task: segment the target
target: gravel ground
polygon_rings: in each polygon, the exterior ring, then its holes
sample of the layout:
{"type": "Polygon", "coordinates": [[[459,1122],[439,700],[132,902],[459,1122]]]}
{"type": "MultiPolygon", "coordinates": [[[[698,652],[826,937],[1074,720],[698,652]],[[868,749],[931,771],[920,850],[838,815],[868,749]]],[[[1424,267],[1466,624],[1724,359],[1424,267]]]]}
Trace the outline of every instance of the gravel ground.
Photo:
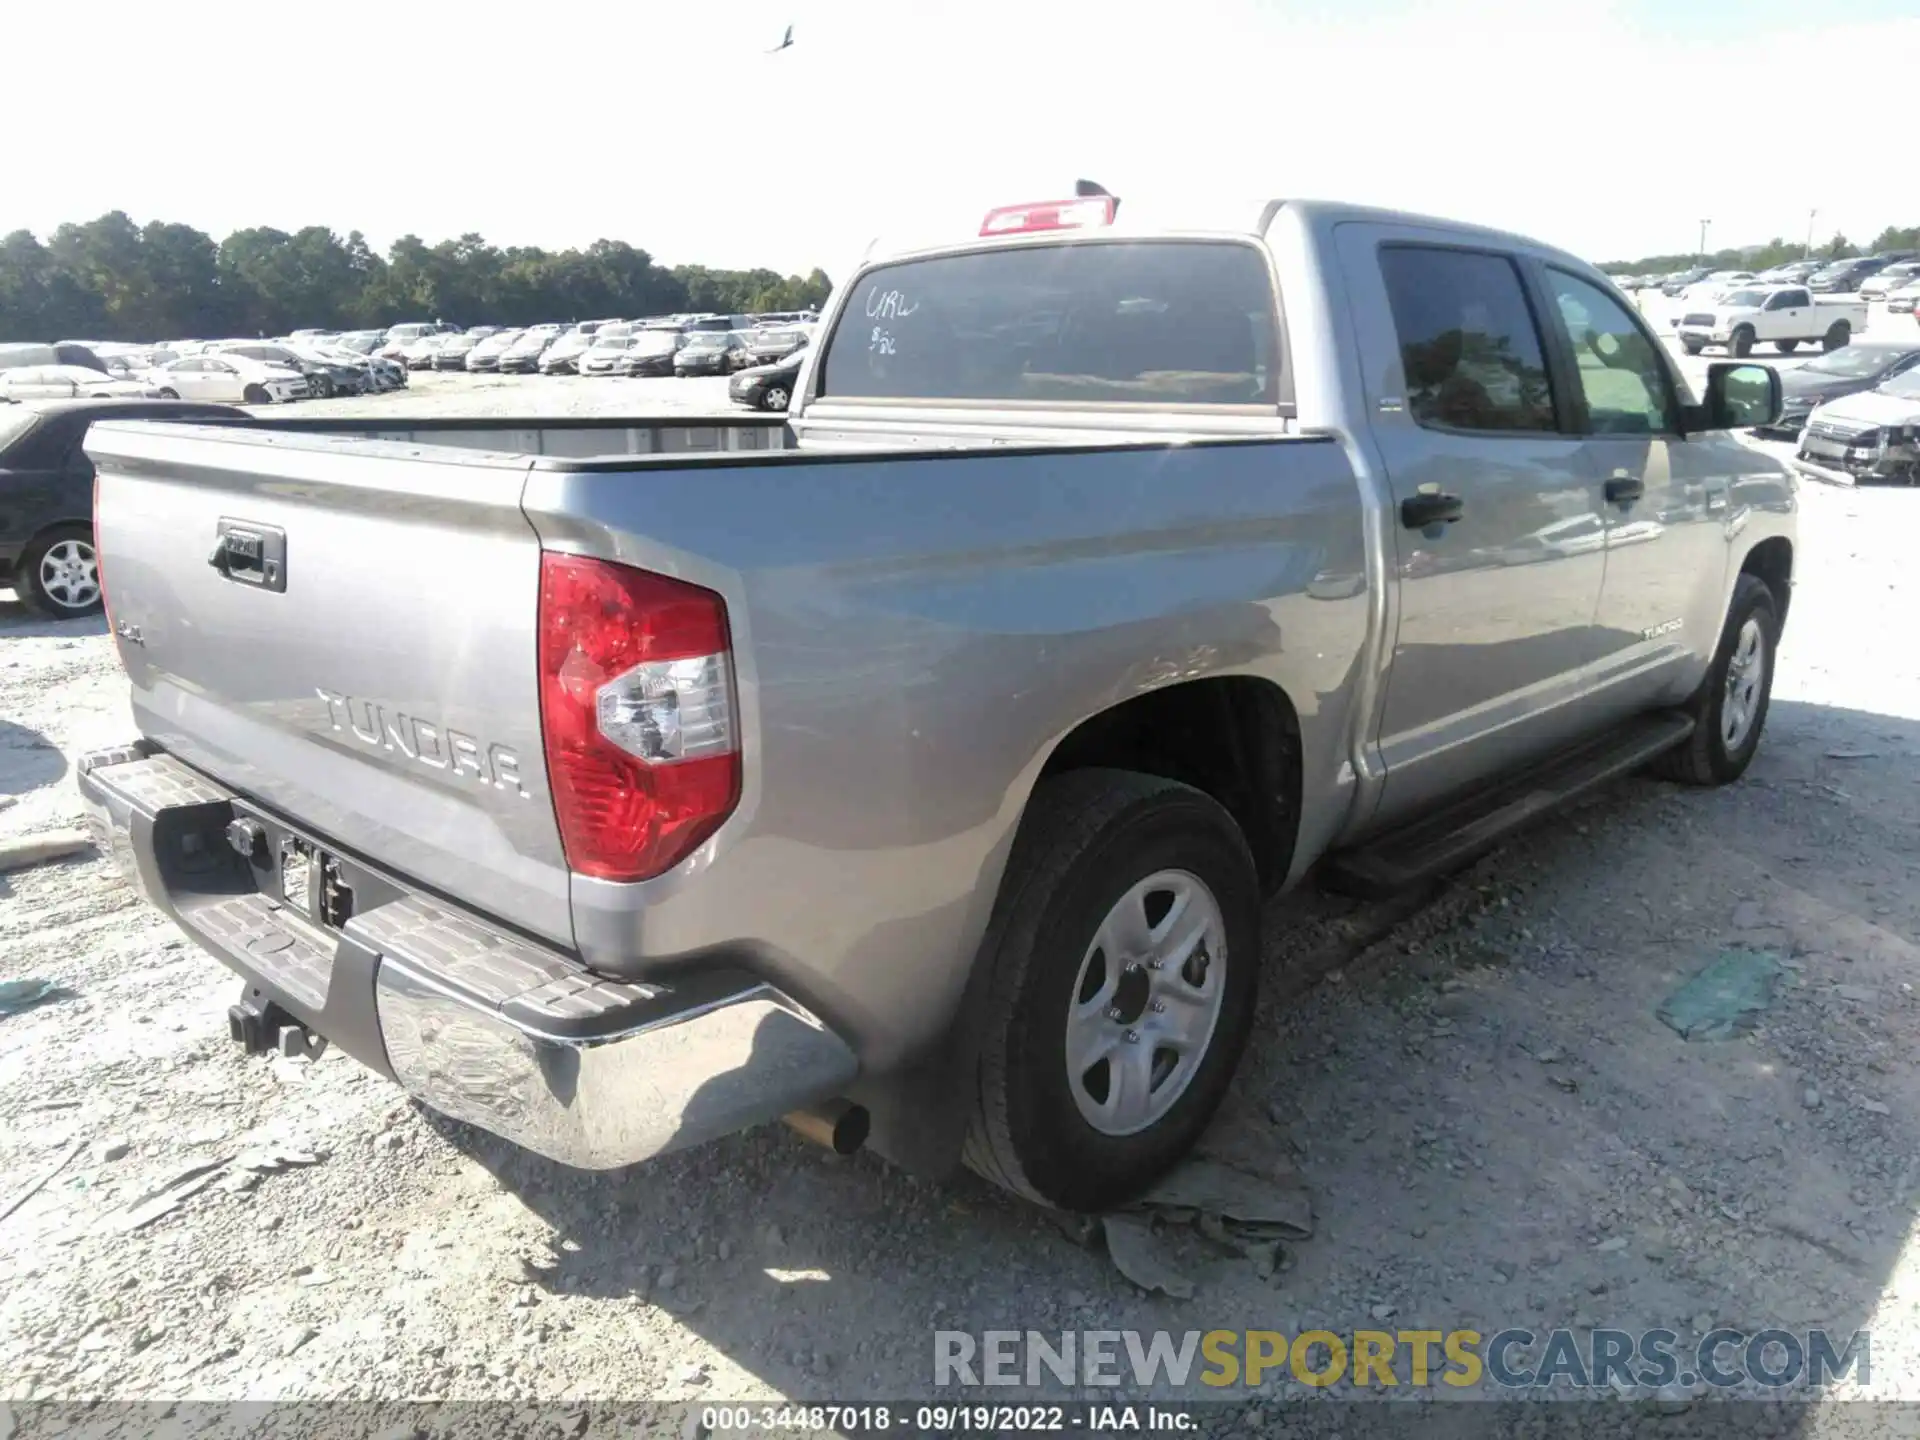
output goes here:
{"type": "MultiPolygon", "coordinates": [[[[224,1036],[234,979],[143,904],[103,857],[87,855],[0,878],[0,976],[57,980],[59,998],[0,1022],[0,1205],[70,1153],[70,1162],[0,1225],[0,1395],[9,1398],[507,1398],[529,1401],[927,1395],[934,1328],[1107,1329],[1645,1327],[1873,1327],[1871,1394],[1920,1400],[1920,1261],[1906,1243],[1920,1191],[1920,884],[1920,667],[1886,622],[1915,613],[1908,538],[1920,495],[1805,486],[1801,572],[1765,746],[1745,782],[1715,793],[1626,781],[1428,895],[1388,910],[1308,892],[1274,904],[1267,925],[1270,982],[1220,1134],[1311,1187],[1319,1227],[1273,1275],[1196,1237],[1197,1299],[1147,1298],[1053,1220],[967,1177],[929,1186],[865,1156],[840,1162],[776,1125],[618,1174],[567,1173],[424,1111],[335,1051],[316,1062],[245,1058],[224,1036]],[[1751,1037],[1723,1043],[1684,1043],[1655,1018],[1658,1003],[1703,961],[1736,944],[1786,956],[1785,985],[1751,1037]],[[198,1166],[217,1177],[169,1211],[140,1201],[198,1166]]],[[[123,682],[100,622],[40,623],[0,597],[0,794],[0,838],[75,822],[72,757],[129,734],[123,682]]],[[[426,379],[410,393],[360,403],[406,413],[571,413],[722,405],[722,382],[426,379]]],[[[1253,1416],[1284,1435],[1298,1406],[1253,1416]]]]}

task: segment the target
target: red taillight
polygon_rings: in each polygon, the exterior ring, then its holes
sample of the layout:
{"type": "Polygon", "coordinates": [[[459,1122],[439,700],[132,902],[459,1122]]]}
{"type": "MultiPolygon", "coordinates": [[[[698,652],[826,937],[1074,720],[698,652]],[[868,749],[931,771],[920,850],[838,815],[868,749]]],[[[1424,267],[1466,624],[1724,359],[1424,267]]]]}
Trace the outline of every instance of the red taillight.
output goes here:
{"type": "Polygon", "coordinates": [[[999,235],[1103,226],[1113,223],[1117,202],[1113,196],[1094,196],[1065,200],[1001,207],[988,212],[979,232],[982,237],[999,235]]]}
{"type": "Polygon", "coordinates": [[[710,590],[610,562],[549,552],[542,554],[538,646],[544,745],[556,816],[570,868],[582,874],[617,881],[643,880],[667,871],[710,836],[736,807],[741,789],[741,763],[733,715],[730,640],[724,601],[710,590]]]}

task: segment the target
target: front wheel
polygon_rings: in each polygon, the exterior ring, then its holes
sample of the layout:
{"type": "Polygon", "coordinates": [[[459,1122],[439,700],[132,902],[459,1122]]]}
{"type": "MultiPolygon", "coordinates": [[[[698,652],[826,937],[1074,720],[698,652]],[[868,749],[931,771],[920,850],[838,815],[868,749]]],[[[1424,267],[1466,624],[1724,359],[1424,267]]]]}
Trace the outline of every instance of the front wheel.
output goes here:
{"type": "Polygon", "coordinates": [[[1772,590],[1754,574],[1739,575],[1720,642],[1704,681],[1687,708],[1697,724],[1687,742],[1661,756],[1652,766],[1657,774],[1682,783],[1705,786],[1731,783],[1743,774],[1757,751],[1768,710],[1779,631],[1779,610],[1772,590]]]}
{"type": "Polygon", "coordinates": [[[177,400],[180,398],[178,392],[171,388],[162,387],[158,393],[158,398],[169,400],[177,400]]]}
{"type": "Polygon", "coordinates": [[[1077,1211],[1101,1211],[1138,1195],[1185,1155],[1218,1108],[1246,1042],[1254,1011],[1260,955],[1260,893],[1251,854],[1233,818],[1208,795],[1174,781],[1126,771],[1089,769],[1044,780],[1027,805],[980,957],[989,998],[971,1092],[972,1113],[963,1158],[980,1175],[1029,1200],[1077,1211]]]}
{"type": "Polygon", "coordinates": [[[1686,354],[1693,356],[1699,355],[1704,348],[1703,342],[1692,340],[1682,340],[1682,347],[1686,354]]]}
{"type": "Polygon", "coordinates": [[[32,609],[49,617],[63,619],[85,617],[102,609],[102,594],[91,530],[87,526],[71,525],[58,528],[34,540],[23,554],[17,574],[17,590],[21,599],[32,609]]]}
{"type": "Polygon", "coordinates": [[[1728,346],[1728,353],[1735,358],[1743,358],[1750,355],[1754,339],[1754,333],[1749,327],[1741,326],[1732,331],[1728,346]]]}
{"type": "Polygon", "coordinates": [[[763,393],[760,407],[768,411],[785,411],[789,406],[790,394],[786,387],[776,384],[768,387],[763,393]]]}
{"type": "Polygon", "coordinates": [[[1796,339],[1776,341],[1776,350],[1782,354],[1791,354],[1795,352],[1800,342],[1796,339]]]}
{"type": "Polygon", "coordinates": [[[247,386],[243,392],[243,403],[257,405],[271,404],[271,398],[265,388],[257,384],[247,386]]]}

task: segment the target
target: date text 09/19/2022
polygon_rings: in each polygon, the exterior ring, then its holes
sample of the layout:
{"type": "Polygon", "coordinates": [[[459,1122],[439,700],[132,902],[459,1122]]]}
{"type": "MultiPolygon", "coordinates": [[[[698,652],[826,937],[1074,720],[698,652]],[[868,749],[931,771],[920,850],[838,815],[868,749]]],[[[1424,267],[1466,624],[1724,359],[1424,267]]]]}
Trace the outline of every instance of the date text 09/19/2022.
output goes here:
{"type": "Polygon", "coordinates": [[[704,1407],[700,1412],[701,1429],[709,1435],[790,1432],[853,1434],[860,1433],[973,1433],[1052,1432],[1074,1430],[1183,1432],[1198,1429],[1199,1416],[1178,1406],[1138,1404],[1058,1405],[929,1404],[895,1405],[880,1403],[847,1405],[725,1405],[704,1407]]]}

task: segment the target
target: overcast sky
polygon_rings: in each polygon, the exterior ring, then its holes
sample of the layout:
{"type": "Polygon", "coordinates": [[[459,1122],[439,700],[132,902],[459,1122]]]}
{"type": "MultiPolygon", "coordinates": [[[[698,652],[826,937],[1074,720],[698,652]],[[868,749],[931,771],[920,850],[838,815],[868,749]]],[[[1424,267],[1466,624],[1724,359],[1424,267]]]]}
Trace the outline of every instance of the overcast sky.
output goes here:
{"type": "Polygon", "coordinates": [[[545,0],[346,0],[346,4],[98,1],[72,5],[15,4],[7,18],[9,139],[0,146],[0,233],[125,210],[137,220],[183,220],[217,236],[250,224],[360,229],[382,250],[402,233],[565,248],[605,236],[643,246],[664,262],[842,271],[875,231],[972,233],[988,205],[1063,195],[1081,175],[1137,197],[1306,196],[1392,205],[1518,229],[1599,261],[1694,246],[1701,217],[1713,220],[1708,245],[1803,237],[1817,207],[1816,239],[1920,222],[1909,152],[1920,28],[1913,0],[1498,0],[1489,4],[1224,0],[545,0]],[[796,44],[767,55],[790,23],[796,44]]]}

